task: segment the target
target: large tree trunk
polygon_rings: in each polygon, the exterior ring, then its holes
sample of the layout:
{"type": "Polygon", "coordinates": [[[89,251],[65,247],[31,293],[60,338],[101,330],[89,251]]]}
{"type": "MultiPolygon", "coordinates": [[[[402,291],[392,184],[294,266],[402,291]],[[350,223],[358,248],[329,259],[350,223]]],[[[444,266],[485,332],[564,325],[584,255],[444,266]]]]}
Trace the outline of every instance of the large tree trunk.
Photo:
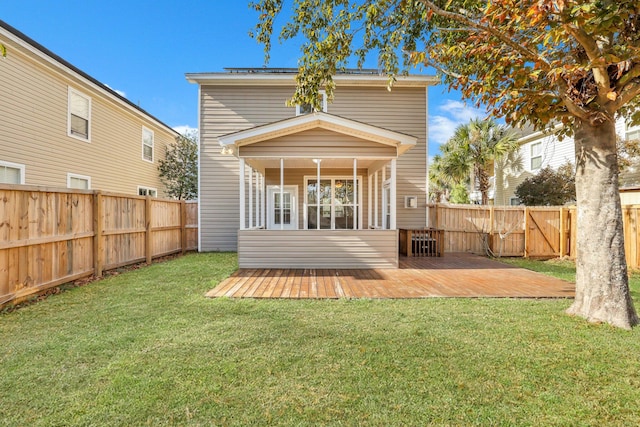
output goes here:
{"type": "Polygon", "coordinates": [[[621,205],[618,184],[615,124],[610,121],[595,128],[586,122],[575,120],[577,222],[577,256],[576,295],[574,304],[566,311],[570,314],[581,316],[592,322],[605,322],[618,327],[629,329],[639,322],[629,292],[627,270],[625,255],[621,205]]]}

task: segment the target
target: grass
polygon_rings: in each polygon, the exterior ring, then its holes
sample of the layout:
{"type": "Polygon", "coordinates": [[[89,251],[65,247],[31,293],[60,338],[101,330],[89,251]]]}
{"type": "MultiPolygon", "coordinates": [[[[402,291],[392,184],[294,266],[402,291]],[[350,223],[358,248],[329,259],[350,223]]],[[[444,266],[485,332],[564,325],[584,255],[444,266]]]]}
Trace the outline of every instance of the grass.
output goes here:
{"type": "Polygon", "coordinates": [[[458,299],[304,301],[207,299],[202,295],[236,268],[235,254],[195,254],[126,273],[56,295],[41,302],[0,316],[0,425],[7,426],[280,425],[312,426],[321,425],[635,425],[640,411],[640,329],[624,331],[566,316],[567,300],[458,299]]]}

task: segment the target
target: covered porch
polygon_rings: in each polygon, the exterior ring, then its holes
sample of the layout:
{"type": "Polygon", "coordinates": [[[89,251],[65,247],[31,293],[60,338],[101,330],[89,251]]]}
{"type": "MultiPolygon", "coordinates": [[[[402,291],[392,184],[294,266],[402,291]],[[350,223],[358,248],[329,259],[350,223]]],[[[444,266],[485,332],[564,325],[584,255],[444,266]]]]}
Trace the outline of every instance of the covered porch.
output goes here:
{"type": "Polygon", "coordinates": [[[396,225],[398,157],[415,145],[417,138],[324,113],[312,113],[219,138],[224,150],[237,157],[239,166],[239,210],[238,253],[239,265],[244,268],[398,268],[398,233],[396,225]]]}

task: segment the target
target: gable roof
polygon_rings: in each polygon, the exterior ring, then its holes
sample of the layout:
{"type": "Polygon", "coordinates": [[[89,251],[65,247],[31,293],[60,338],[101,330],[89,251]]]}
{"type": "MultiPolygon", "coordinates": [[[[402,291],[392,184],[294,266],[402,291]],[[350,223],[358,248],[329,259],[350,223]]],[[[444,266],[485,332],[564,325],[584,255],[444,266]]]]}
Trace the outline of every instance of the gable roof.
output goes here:
{"type": "Polygon", "coordinates": [[[292,134],[311,129],[320,128],[382,144],[396,147],[399,155],[405,152],[416,145],[417,138],[410,135],[374,126],[335,115],[322,112],[315,112],[310,114],[302,115],[240,131],[218,137],[219,145],[226,146],[233,145],[237,147],[248,145],[278,137],[292,134]]]}
{"type": "MultiPolygon", "coordinates": [[[[13,42],[27,49],[54,67],[63,69],[67,72],[78,77],[83,80],[91,86],[125,108],[131,110],[140,115],[142,115],[154,122],[158,125],[165,128],[176,135],[179,133],[169,126],[126,98],[88,74],[84,72],[53,52],[4,21],[0,19],[0,35],[5,36],[13,42]]],[[[8,55],[12,54],[9,51],[8,55]]]]}

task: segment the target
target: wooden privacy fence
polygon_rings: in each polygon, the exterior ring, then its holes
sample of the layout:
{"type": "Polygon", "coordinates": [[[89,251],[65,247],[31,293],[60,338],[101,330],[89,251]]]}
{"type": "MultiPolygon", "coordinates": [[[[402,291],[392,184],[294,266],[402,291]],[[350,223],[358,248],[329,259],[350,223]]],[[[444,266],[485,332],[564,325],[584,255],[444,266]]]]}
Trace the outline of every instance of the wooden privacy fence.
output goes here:
{"type": "MultiPolygon", "coordinates": [[[[510,256],[541,257],[565,257],[576,258],[576,207],[516,207],[461,205],[429,205],[429,223],[431,227],[445,231],[444,252],[465,252],[484,253],[487,246],[495,255],[510,256]]],[[[628,267],[640,268],[640,206],[623,206],[623,217],[625,249],[628,267]]]]}
{"type": "Polygon", "coordinates": [[[83,190],[63,190],[11,185],[0,185],[0,306],[12,301],[17,302],[33,294],[57,285],[93,275],[101,276],[103,271],[140,262],[151,263],[153,258],[197,249],[197,203],[83,190]]]}

